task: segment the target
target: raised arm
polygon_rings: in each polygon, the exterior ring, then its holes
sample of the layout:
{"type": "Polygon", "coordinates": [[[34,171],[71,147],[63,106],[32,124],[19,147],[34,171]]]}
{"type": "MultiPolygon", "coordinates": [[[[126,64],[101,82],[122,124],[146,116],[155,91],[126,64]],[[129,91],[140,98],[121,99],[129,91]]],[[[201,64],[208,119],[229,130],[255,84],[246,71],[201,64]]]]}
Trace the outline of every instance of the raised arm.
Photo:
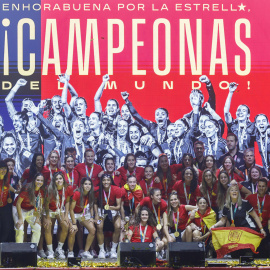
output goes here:
{"type": "Polygon", "coordinates": [[[129,98],[129,93],[127,92],[121,92],[121,95],[123,99],[124,99],[127,106],[131,114],[134,118],[137,121],[143,126],[147,128],[148,130],[150,129],[151,121],[145,119],[141,117],[134,107],[133,106],[131,102],[129,101],[128,96],[129,98]]]}
{"type": "Polygon", "coordinates": [[[230,113],[230,108],[232,97],[234,92],[237,88],[238,84],[234,82],[233,82],[231,83],[230,83],[229,87],[229,91],[225,104],[224,108],[224,112],[225,122],[229,124],[230,123],[232,122],[232,117],[230,113]]]}
{"type": "Polygon", "coordinates": [[[68,85],[70,77],[69,75],[65,74],[63,75],[59,75],[59,77],[58,81],[64,83],[64,85],[61,98],[62,104],[63,104],[64,112],[67,118],[70,116],[71,110],[71,109],[67,101],[67,93],[68,85]]]}
{"type": "Polygon", "coordinates": [[[103,76],[103,80],[95,95],[94,99],[95,109],[96,112],[100,112],[101,114],[102,110],[102,106],[100,100],[104,90],[106,83],[110,79],[108,74],[107,74],[103,76]]]}
{"type": "Polygon", "coordinates": [[[208,102],[213,110],[215,111],[216,109],[216,98],[214,90],[212,84],[210,80],[206,75],[203,75],[199,78],[200,82],[201,82],[206,84],[206,88],[208,92],[209,97],[208,102]]]}
{"type": "Polygon", "coordinates": [[[15,95],[21,86],[25,86],[27,82],[25,79],[19,79],[16,83],[14,87],[11,90],[5,99],[5,101],[10,118],[13,118],[13,115],[17,113],[17,112],[12,102],[15,95]]]}

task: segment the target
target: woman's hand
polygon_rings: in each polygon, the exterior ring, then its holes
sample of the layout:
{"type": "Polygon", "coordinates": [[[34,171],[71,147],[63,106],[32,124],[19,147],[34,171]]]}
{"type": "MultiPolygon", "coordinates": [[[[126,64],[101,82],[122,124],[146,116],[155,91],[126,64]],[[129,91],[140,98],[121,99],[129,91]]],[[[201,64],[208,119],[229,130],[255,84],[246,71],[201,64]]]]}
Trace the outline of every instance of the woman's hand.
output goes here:
{"type": "Polygon", "coordinates": [[[169,242],[174,242],[176,240],[170,235],[169,234],[168,241],[169,242]]]}
{"type": "Polygon", "coordinates": [[[101,171],[98,175],[99,178],[101,178],[104,173],[104,171],[101,171]]]}
{"type": "Polygon", "coordinates": [[[75,224],[70,224],[70,228],[69,229],[70,233],[77,232],[78,230],[77,225],[75,224]]]}
{"type": "Polygon", "coordinates": [[[17,223],[16,224],[15,226],[18,230],[21,226],[22,224],[23,226],[23,220],[22,219],[18,219],[17,223]]]}
{"type": "Polygon", "coordinates": [[[155,177],[154,182],[156,183],[160,183],[161,181],[159,177],[155,177]]]}
{"type": "Polygon", "coordinates": [[[203,237],[196,236],[192,238],[194,239],[193,240],[198,242],[203,240],[203,237]]]}
{"type": "Polygon", "coordinates": [[[52,225],[52,223],[50,217],[46,217],[48,218],[44,218],[44,223],[43,221],[44,225],[44,228],[50,228],[48,227],[52,225]]]}
{"type": "Polygon", "coordinates": [[[263,236],[266,237],[267,235],[263,228],[260,230],[261,234],[265,235],[263,236]]]}

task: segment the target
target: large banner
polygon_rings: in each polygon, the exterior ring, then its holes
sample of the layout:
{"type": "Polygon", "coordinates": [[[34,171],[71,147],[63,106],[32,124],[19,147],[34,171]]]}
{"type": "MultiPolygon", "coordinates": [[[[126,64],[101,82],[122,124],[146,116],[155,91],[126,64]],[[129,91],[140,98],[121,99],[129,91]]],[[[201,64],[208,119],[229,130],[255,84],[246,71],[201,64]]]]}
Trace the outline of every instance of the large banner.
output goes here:
{"type": "Polygon", "coordinates": [[[36,1],[5,0],[0,3],[1,26],[0,31],[0,47],[1,113],[3,125],[1,144],[1,158],[12,157],[17,150],[16,160],[22,163],[21,167],[27,166],[33,151],[43,151],[48,155],[49,150],[58,149],[63,157],[65,148],[76,147],[78,161],[83,161],[82,152],[87,147],[94,147],[102,159],[106,151],[117,159],[119,165],[123,156],[129,152],[143,152],[148,162],[154,162],[161,151],[169,153],[172,163],[180,163],[184,151],[193,154],[193,142],[199,139],[205,143],[206,154],[212,154],[217,159],[227,151],[224,140],[228,130],[238,135],[240,151],[255,146],[257,153],[256,162],[268,169],[268,138],[265,133],[269,120],[263,115],[256,125],[253,124],[255,115],[262,114],[268,115],[269,101],[268,79],[270,66],[269,37],[269,1],[237,0],[215,1],[162,0],[148,1],[112,1],[52,0],[36,1]],[[4,142],[5,133],[11,130],[14,137],[14,142],[19,150],[10,149],[10,141],[4,142]],[[42,99],[40,117],[31,104],[31,99],[37,107],[42,99]],[[26,118],[15,114],[24,110],[28,111],[26,118]],[[24,126],[21,131],[16,122],[17,117],[24,126]],[[57,128],[62,135],[53,130],[49,125],[57,128]],[[75,120],[82,119],[83,127],[75,120]],[[96,123],[94,111],[98,112],[96,123]],[[62,115],[60,121],[55,115],[62,115]],[[212,134],[211,125],[216,129],[212,134]],[[83,143],[78,140],[81,135],[83,143]]]}

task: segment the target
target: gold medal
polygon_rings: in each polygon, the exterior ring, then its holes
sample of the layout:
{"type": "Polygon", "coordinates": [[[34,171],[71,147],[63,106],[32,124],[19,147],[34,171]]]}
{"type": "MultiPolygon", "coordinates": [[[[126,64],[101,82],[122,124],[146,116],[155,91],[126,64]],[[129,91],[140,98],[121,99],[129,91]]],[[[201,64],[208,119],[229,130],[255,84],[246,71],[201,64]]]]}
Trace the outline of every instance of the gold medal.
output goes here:
{"type": "Polygon", "coordinates": [[[179,235],[180,235],[178,231],[175,231],[174,233],[175,237],[179,237],[179,235]]]}
{"type": "Polygon", "coordinates": [[[81,221],[85,221],[85,216],[82,216],[81,219],[81,221]]]}
{"type": "Polygon", "coordinates": [[[109,210],[109,205],[107,203],[104,207],[105,210],[109,210]]]}
{"type": "Polygon", "coordinates": [[[7,203],[12,203],[12,198],[9,197],[7,200],[7,203]]]}
{"type": "Polygon", "coordinates": [[[235,224],[233,223],[232,222],[231,227],[235,227],[235,224]]]}
{"type": "Polygon", "coordinates": [[[39,212],[38,211],[34,211],[33,215],[36,217],[40,216],[39,215],[39,212]]]}
{"type": "Polygon", "coordinates": [[[162,229],[162,225],[160,224],[159,224],[156,226],[157,230],[161,230],[162,229]]]}

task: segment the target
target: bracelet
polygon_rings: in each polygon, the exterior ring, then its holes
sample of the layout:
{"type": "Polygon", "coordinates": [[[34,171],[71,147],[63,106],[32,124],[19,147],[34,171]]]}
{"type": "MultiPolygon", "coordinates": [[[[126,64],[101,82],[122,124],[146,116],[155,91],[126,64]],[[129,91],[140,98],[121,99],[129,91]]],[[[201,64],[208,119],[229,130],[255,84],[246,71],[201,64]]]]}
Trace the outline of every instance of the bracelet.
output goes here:
{"type": "Polygon", "coordinates": [[[262,226],[260,229],[259,227],[260,231],[263,230],[264,230],[262,226]]]}
{"type": "Polygon", "coordinates": [[[74,224],[73,222],[72,225],[78,225],[76,223],[74,224]]]}

